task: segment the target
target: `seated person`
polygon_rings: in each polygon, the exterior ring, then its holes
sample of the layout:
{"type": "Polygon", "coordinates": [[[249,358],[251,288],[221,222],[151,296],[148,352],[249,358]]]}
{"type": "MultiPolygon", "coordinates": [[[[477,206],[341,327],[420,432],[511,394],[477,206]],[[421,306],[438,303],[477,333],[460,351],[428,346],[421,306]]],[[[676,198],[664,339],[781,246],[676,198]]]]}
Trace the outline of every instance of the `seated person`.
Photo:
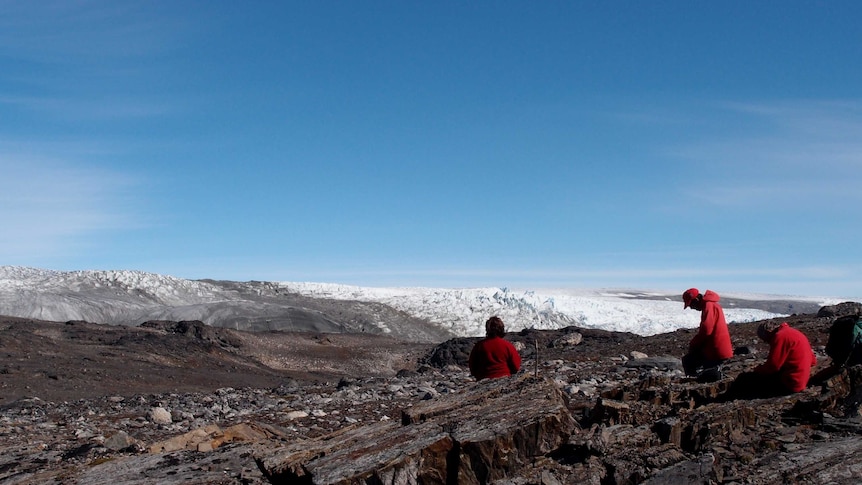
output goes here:
{"type": "Polygon", "coordinates": [[[736,399],[740,398],[747,399],[772,397],[791,394],[804,390],[808,383],[812,367],[816,364],[816,359],[808,339],[802,332],[789,326],[787,322],[765,321],[758,328],[758,337],[769,344],[770,348],[766,361],[749,372],[741,373],[732,384],[727,393],[728,398],[736,399]]]}
{"type": "Polygon", "coordinates": [[[503,339],[505,332],[504,323],[499,317],[493,316],[486,321],[486,337],[475,344],[469,356],[469,364],[470,374],[478,380],[489,378],[507,377],[518,372],[520,368],[521,358],[518,352],[511,343],[503,339]]]}

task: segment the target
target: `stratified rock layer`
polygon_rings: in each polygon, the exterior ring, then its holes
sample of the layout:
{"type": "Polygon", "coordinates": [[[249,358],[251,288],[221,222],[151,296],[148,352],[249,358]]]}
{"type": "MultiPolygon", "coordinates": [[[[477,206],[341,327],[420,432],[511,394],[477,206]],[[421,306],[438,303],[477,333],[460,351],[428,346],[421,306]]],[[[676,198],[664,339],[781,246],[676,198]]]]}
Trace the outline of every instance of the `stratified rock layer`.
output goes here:
{"type": "Polygon", "coordinates": [[[567,409],[563,393],[549,380],[523,376],[519,378],[486,380],[465,392],[418,404],[402,411],[402,423],[387,421],[343,430],[321,437],[275,448],[259,447],[255,457],[262,470],[273,483],[343,484],[358,483],[439,483],[480,484],[509,476],[567,442],[576,425],[567,409]]]}

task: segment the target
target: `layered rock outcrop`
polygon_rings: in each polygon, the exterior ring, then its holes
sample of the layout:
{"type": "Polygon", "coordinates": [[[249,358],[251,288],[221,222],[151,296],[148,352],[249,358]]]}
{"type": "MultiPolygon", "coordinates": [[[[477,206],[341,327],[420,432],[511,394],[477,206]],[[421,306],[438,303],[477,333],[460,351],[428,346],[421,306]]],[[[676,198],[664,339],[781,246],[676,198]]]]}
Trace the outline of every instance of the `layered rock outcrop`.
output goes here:
{"type": "Polygon", "coordinates": [[[537,458],[547,455],[567,442],[576,425],[567,408],[563,394],[550,380],[523,376],[515,379],[486,380],[459,394],[424,402],[403,410],[401,422],[386,421],[342,430],[320,438],[293,443],[273,449],[262,447],[256,454],[256,460],[272,483],[350,484],[355,483],[436,483],[483,484],[513,475],[537,458]]]}

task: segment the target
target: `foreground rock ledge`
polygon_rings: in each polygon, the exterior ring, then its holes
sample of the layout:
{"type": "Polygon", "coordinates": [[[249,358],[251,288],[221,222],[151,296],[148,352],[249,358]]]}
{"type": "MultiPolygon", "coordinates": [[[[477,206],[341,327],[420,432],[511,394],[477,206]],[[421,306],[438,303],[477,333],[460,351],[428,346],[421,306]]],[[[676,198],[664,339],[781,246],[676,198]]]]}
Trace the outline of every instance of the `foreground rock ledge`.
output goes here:
{"type": "Polygon", "coordinates": [[[577,425],[568,410],[562,393],[551,380],[522,376],[518,378],[481,381],[466,392],[419,404],[402,412],[402,423],[387,421],[340,430],[327,436],[276,447],[261,445],[256,448],[254,455],[259,467],[272,483],[333,484],[372,483],[398,484],[415,483],[441,483],[478,484],[509,476],[567,442],[577,425]]]}

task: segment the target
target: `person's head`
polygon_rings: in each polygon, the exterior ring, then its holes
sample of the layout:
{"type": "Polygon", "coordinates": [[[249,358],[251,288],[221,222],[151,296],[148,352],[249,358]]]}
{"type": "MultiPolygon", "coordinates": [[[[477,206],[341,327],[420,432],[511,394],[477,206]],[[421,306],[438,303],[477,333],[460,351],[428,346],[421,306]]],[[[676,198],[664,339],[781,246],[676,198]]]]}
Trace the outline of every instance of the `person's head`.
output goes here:
{"type": "Polygon", "coordinates": [[[757,330],[757,334],[760,339],[766,342],[770,342],[776,331],[782,326],[782,322],[776,321],[764,321],[758,326],[757,330]]]}
{"type": "Polygon", "coordinates": [[[682,298],[684,302],[684,309],[689,307],[695,310],[703,310],[703,297],[697,288],[690,288],[683,293],[682,298]]]}
{"type": "Polygon", "coordinates": [[[485,324],[486,332],[486,337],[503,337],[505,334],[505,328],[502,319],[496,316],[492,316],[487,320],[485,324]]]}

